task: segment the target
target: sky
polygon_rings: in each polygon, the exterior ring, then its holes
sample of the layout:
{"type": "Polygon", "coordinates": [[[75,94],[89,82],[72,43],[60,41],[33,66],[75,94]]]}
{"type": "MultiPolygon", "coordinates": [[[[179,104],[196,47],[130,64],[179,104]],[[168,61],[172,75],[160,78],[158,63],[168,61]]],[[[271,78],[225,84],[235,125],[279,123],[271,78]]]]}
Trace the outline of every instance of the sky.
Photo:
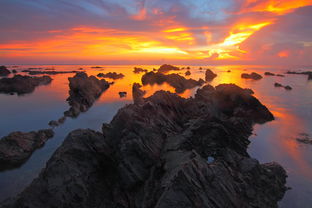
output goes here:
{"type": "Polygon", "coordinates": [[[159,64],[163,63],[182,64],[249,64],[312,65],[312,0],[0,0],[0,64],[159,64]]]}

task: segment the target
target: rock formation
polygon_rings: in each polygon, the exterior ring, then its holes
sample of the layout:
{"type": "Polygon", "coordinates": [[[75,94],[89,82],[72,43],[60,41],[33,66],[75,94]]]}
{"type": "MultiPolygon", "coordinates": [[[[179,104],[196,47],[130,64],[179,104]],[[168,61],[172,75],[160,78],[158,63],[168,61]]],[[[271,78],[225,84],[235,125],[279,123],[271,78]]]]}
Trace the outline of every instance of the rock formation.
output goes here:
{"type": "Polygon", "coordinates": [[[5,67],[7,66],[0,66],[0,76],[8,76],[11,72],[5,67]]]}
{"type": "Polygon", "coordinates": [[[312,80],[312,71],[298,72],[293,71],[289,71],[285,73],[288,74],[297,74],[301,75],[299,74],[304,75],[308,75],[308,80],[312,80]]]}
{"type": "Polygon", "coordinates": [[[207,82],[212,81],[216,76],[217,78],[217,74],[216,74],[209,69],[207,69],[205,73],[205,79],[207,82]]]}
{"type": "Polygon", "coordinates": [[[178,71],[181,69],[178,67],[166,64],[163,64],[158,70],[159,73],[166,73],[170,71],[178,71]]]}
{"type": "Polygon", "coordinates": [[[38,77],[24,76],[20,75],[16,75],[12,78],[4,78],[0,80],[0,93],[6,93],[11,94],[16,93],[19,95],[34,92],[35,88],[41,85],[45,85],[50,84],[52,80],[51,77],[47,76],[38,77]]]}
{"type": "Polygon", "coordinates": [[[143,96],[146,94],[146,91],[141,90],[141,86],[142,87],[140,84],[136,83],[134,83],[132,87],[132,92],[133,100],[135,104],[139,104],[144,102],[143,96]]]}
{"type": "Polygon", "coordinates": [[[105,90],[109,88],[109,83],[105,80],[104,79],[100,80],[98,79],[94,76],[88,76],[86,73],[82,72],[78,72],[74,77],[71,78],[67,78],[69,79],[69,86],[70,90],[69,93],[70,95],[67,100],[70,106],[71,106],[69,110],[65,112],[64,113],[65,116],[70,117],[77,117],[81,112],[85,112],[92,106],[95,101],[105,90]]]}
{"type": "Polygon", "coordinates": [[[248,79],[259,80],[263,78],[260,74],[253,72],[250,74],[245,73],[241,74],[241,78],[248,79]]]}
{"type": "MultiPolygon", "coordinates": [[[[252,127],[254,123],[262,123],[273,119],[273,115],[258,100],[243,89],[233,85],[220,85],[215,88],[207,85],[197,91],[195,98],[184,99],[175,94],[162,91],[157,92],[149,98],[144,98],[119,110],[117,114],[109,124],[103,124],[102,133],[87,129],[81,129],[71,132],[51,158],[38,177],[19,195],[14,199],[7,201],[3,208],[13,208],[26,207],[30,208],[49,207],[77,207],[81,208],[94,207],[113,207],[126,208],[137,207],[148,208],[152,207],[159,208],[183,208],[187,207],[200,208],[223,207],[258,207],[275,208],[285,192],[286,173],[284,169],[276,163],[260,164],[256,159],[250,158],[247,152],[249,142],[248,138],[252,133],[252,127]]],[[[133,84],[134,92],[139,89],[140,84],[133,84]]]]}
{"type": "Polygon", "coordinates": [[[73,73],[77,73],[80,71],[55,71],[51,69],[47,69],[43,71],[40,71],[28,70],[24,70],[21,72],[26,72],[30,75],[42,75],[44,74],[49,75],[64,74],[73,73]]]}
{"type": "Polygon", "coordinates": [[[265,72],[264,75],[269,76],[275,76],[275,74],[270,72],[265,72]]]}
{"type": "Polygon", "coordinates": [[[133,73],[137,73],[136,74],[143,72],[146,73],[149,71],[146,69],[141,68],[137,67],[134,67],[134,69],[133,73]]]}
{"type": "Polygon", "coordinates": [[[191,72],[189,70],[185,72],[186,77],[187,76],[190,76],[191,74],[191,72]]]}
{"type": "Polygon", "coordinates": [[[177,74],[168,74],[168,75],[158,72],[156,73],[152,72],[148,72],[142,76],[142,84],[145,85],[149,84],[151,85],[158,84],[162,84],[165,82],[174,87],[176,92],[179,93],[183,93],[186,89],[190,89],[196,87],[196,86],[200,86],[204,84],[204,80],[201,79],[197,81],[193,79],[187,79],[177,74]]]}
{"type": "Polygon", "coordinates": [[[292,87],[288,85],[287,86],[283,86],[283,85],[279,83],[275,83],[274,86],[277,87],[282,87],[287,90],[292,90],[292,87]]]}
{"type": "Polygon", "coordinates": [[[43,146],[46,141],[54,136],[54,132],[50,129],[46,129],[44,130],[40,130],[36,132],[34,131],[25,133],[23,132],[14,132],[0,139],[0,170],[3,170],[11,168],[17,167],[27,160],[35,150],[43,146]]]}
{"type": "Polygon", "coordinates": [[[100,73],[96,76],[103,78],[107,78],[114,79],[114,80],[123,78],[125,76],[121,73],[119,73],[119,74],[115,72],[109,72],[107,73],[100,73]]]}

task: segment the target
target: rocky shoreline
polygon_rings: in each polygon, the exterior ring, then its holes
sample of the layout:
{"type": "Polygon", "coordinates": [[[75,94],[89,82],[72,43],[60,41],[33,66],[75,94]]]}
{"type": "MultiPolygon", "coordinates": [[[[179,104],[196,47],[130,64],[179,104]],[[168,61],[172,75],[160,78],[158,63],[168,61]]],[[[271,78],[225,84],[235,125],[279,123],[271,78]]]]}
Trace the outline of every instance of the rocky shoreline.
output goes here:
{"type": "Polygon", "coordinates": [[[35,208],[40,207],[111,207],[129,208],[134,207],[196,207],[200,208],[211,207],[277,207],[277,203],[283,196],[286,190],[286,172],[279,164],[275,163],[260,164],[256,159],[250,158],[247,152],[249,142],[248,138],[252,133],[252,126],[256,123],[264,123],[275,119],[271,112],[255,98],[248,89],[244,89],[232,84],[224,84],[214,87],[207,85],[197,90],[195,98],[185,99],[173,93],[163,91],[159,91],[150,97],[143,98],[144,93],[138,84],[133,85],[134,104],[128,105],[121,109],[109,124],[103,124],[102,133],[87,129],[79,129],[70,133],[63,143],[53,155],[37,178],[20,194],[2,204],[2,208],[21,207],[35,208]]]}

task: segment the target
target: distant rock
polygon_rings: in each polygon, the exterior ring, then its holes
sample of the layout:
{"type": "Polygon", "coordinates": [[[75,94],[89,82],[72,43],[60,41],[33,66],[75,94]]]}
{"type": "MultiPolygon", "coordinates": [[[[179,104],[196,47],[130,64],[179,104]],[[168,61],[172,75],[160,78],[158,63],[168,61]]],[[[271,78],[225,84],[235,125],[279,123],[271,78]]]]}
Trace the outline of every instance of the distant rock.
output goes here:
{"type": "Polygon", "coordinates": [[[293,74],[304,75],[308,75],[308,80],[312,80],[312,71],[297,72],[295,71],[289,71],[285,73],[288,74],[293,74]]]}
{"type": "Polygon", "coordinates": [[[287,85],[288,86],[283,87],[287,90],[292,90],[292,87],[291,87],[287,85]]]}
{"type": "Polygon", "coordinates": [[[17,167],[27,160],[35,150],[43,146],[46,141],[54,136],[54,132],[50,129],[43,130],[35,131],[25,133],[21,132],[14,132],[0,139],[0,170],[3,170],[17,167]]]}
{"type": "Polygon", "coordinates": [[[308,134],[304,133],[300,133],[298,138],[296,138],[297,141],[305,144],[311,144],[312,146],[312,137],[308,134]]]}
{"type": "Polygon", "coordinates": [[[191,72],[189,70],[185,72],[186,77],[187,76],[190,76],[191,74],[191,72]]]}
{"type": "MultiPolygon", "coordinates": [[[[198,90],[194,98],[185,99],[175,94],[163,91],[159,91],[150,97],[146,98],[120,109],[109,124],[103,124],[102,133],[87,129],[79,129],[71,132],[50,159],[38,177],[20,194],[15,198],[6,202],[3,208],[24,207],[34,208],[45,207],[77,207],[81,208],[98,207],[118,207],[122,208],[135,207],[175,208],[250,207],[277,208],[277,202],[281,200],[286,190],[286,171],[278,164],[273,162],[261,164],[255,159],[251,158],[247,151],[249,142],[248,138],[252,133],[253,125],[259,121],[265,122],[270,120],[268,109],[243,89],[235,85],[220,85],[215,88],[208,85],[198,90]]],[[[134,84],[134,92],[140,88],[140,84],[134,84]]]]}
{"type": "Polygon", "coordinates": [[[143,72],[145,73],[149,71],[146,69],[141,68],[137,67],[134,67],[134,69],[133,73],[137,73],[136,74],[143,72]]]}
{"type": "Polygon", "coordinates": [[[177,74],[170,74],[166,75],[162,73],[158,72],[156,73],[152,72],[148,72],[142,76],[142,84],[145,85],[149,84],[151,85],[158,84],[162,84],[165,82],[174,87],[176,92],[178,93],[182,93],[187,89],[191,89],[197,86],[200,86],[204,84],[204,80],[201,79],[197,81],[193,79],[187,79],[177,74]]]}
{"type": "Polygon", "coordinates": [[[250,74],[245,73],[241,74],[241,78],[248,79],[259,80],[263,78],[260,74],[253,72],[250,74]]]}
{"type": "Polygon", "coordinates": [[[92,66],[94,67],[89,67],[91,68],[98,69],[103,68],[105,67],[97,66],[92,66]]]}
{"type": "Polygon", "coordinates": [[[7,66],[0,66],[0,76],[8,76],[11,72],[5,67],[7,66]]]}
{"type": "Polygon", "coordinates": [[[180,69],[179,67],[171,66],[173,65],[163,64],[158,70],[159,73],[166,73],[170,71],[179,71],[180,69]]]}
{"type": "Polygon", "coordinates": [[[279,83],[275,83],[274,86],[277,87],[282,87],[287,90],[290,91],[288,90],[292,90],[292,87],[288,85],[287,86],[283,86],[283,85],[279,83]]]}
{"type": "Polygon", "coordinates": [[[205,73],[205,80],[208,81],[212,81],[216,76],[217,78],[217,74],[216,74],[209,69],[207,69],[205,73]]]}
{"type": "Polygon", "coordinates": [[[232,72],[230,71],[232,70],[227,70],[228,73],[232,72]]]}
{"type": "Polygon", "coordinates": [[[64,112],[64,115],[68,117],[76,117],[82,112],[86,112],[93,104],[96,100],[105,90],[109,88],[109,83],[105,80],[104,79],[100,80],[98,79],[94,76],[88,76],[87,74],[83,72],[78,72],[74,77],[70,78],[68,78],[69,80],[69,86],[70,90],[69,92],[70,96],[66,99],[71,107],[68,111],[64,112]]]}
{"type": "Polygon", "coordinates": [[[119,74],[115,72],[109,72],[107,73],[100,73],[96,76],[98,77],[105,78],[115,79],[114,80],[123,78],[124,76],[124,74],[120,73],[119,74]]]}
{"type": "Polygon", "coordinates": [[[16,74],[18,72],[16,70],[12,70],[12,73],[16,74]]]}
{"type": "Polygon", "coordinates": [[[48,123],[48,125],[54,128],[54,127],[58,127],[59,126],[65,122],[66,118],[65,116],[62,117],[57,120],[58,121],[53,120],[48,123]]]}
{"type": "Polygon", "coordinates": [[[265,72],[264,75],[269,76],[275,76],[275,74],[270,72],[265,72]]]}
{"type": "Polygon", "coordinates": [[[279,83],[275,83],[274,86],[277,87],[283,87],[283,85],[279,83]]]}
{"type": "Polygon", "coordinates": [[[48,76],[36,77],[17,75],[16,75],[12,78],[4,78],[0,80],[0,93],[5,93],[9,94],[16,93],[19,95],[28,93],[32,93],[35,89],[37,87],[41,85],[46,85],[51,83],[52,82],[52,78],[48,76]]]}
{"type": "Polygon", "coordinates": [[[127,92],[119,92],[120,99],[121,98],[122,98],[127,96],[127,92]]]}
{"type": "Polygon", "coordinates": [[[281,77],[285,77],[285,75],[280,74],[276,74],[276,76],[281,77]]]}
{"type": "Polygon", "coordinates": [[[23,70],[22,72],[26,72],[30,75],[45,75],[43,74],[50,75],[64,74],[73,73],[77,73],[80,71],[56,71],[49,69],[48,70],[40,71],[27,70],[23,70]]]}

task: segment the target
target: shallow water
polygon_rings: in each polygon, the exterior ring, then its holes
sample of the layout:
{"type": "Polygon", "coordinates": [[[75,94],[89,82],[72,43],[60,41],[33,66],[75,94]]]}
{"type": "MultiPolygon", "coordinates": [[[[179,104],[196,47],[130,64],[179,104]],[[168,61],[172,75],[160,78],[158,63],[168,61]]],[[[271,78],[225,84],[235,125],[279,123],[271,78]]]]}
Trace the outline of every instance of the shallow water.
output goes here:
{"type": "MultiPolygon", "coordinates": [[[[277,120],[261,125],[256,124],[249,148],[250,155],[262,162],[268,162],[275,161],[281,164],[287,171],[288,175],[287,184],[291,188],[280,203],[280,207],[291,208],[307,208],[312,206],[312,149],[312,145],[298,143],[295,138],[301,133],[307,133],[312,135],[312,81],[307,81],[307,76],[301,75],[286,75],[286,77],[265,77],[261,80],[257,81],[241,79],[241,73],[254,71],[261,73],[268,71],[282,73],[289,69],[284,67],[240,66],[214,66],[210,68],[219,75],[210,83],[215,86],[221,83],[234,83],[242,87],[254,89],[256,97],[272,111],[277,120]],[[276,81],[293,87],[293,91],[287,91],[282,88],[277,88],[273,86],[276,81]]],[[[19,66],[16,70],[21,71],[30,67],[54,68],[58,70],[77,70],[82,67],[89,75],[95,75],[101,72],[117,72],[127,75],[122,79],[118,80],[106,91],[102,95],[90,109],[75,119],[67,119],[63,125],[55,129],[55,136],[46,143],[44,147],[34,152],[27,162],[17,169],[0,172],[0,200],[13,196],[25,188],[38,174],[53,153],[61,144],[68,133],[76,128],[88,128],[100,130],[103,122],[110,122],[119,109],[127,104],[132,103],[131,85],[135,82],[140,82],[142,74],[136,74],[132,72],[134,66],[105,66],[95,69],[91,66],[63,65],[53,66],[19,66]],[[118,91],[127,91],[127,98],[119,98],[118,91]]],[[[68,78],[75,74],[50,75],[54,79],[50,85],[37,87],[33,93],[22,96],[0,94],[0,138],[14,131],[29,131],[47,128],[50,120],[57,119],[62,116],[63,112],[69,108],[66,99],[68,95],[68,78]]],[[[168,90],[174,92],[173,88],[165,84],[160,86],[144,86],[148,96],[161,89],[168,90]]],[[[191,66],[192,78],[204,78],[204,71],[199,70],[199,66],[191,66]]],[[[187,97],[194,95],[196,88],[186,91],[180,96],[187,97]]],[[[160,66],[140,66],[150,70],[160,66]]],[[[185,70],[178,73],[184,74],[185,70]]]]}

